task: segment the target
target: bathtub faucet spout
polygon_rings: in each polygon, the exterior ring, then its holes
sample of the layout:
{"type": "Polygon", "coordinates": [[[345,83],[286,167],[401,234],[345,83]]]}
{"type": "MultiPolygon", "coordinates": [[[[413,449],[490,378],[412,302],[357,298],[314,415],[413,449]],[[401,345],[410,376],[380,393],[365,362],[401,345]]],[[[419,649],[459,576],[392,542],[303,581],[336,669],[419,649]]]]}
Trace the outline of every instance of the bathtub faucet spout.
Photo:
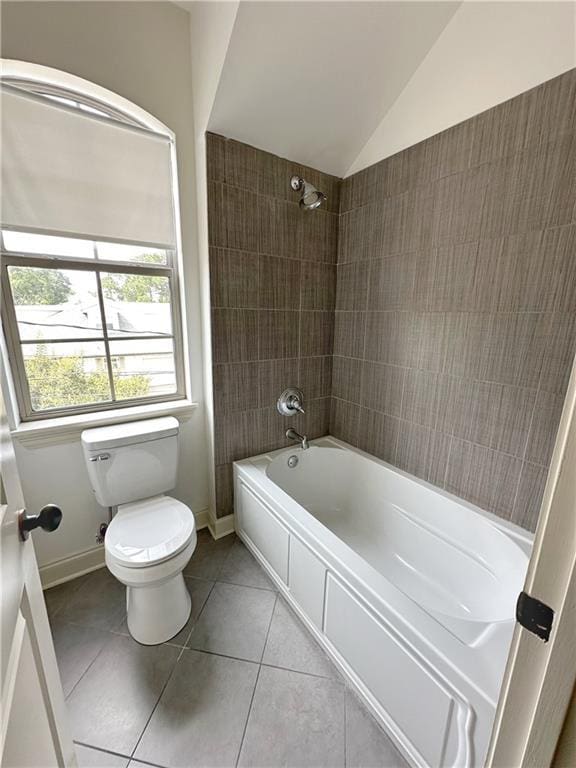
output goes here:
{"type": "Polygon", "coordinates": [[[300,441],[301,443],[302,450],[306,450],[309,446],[307,437],[300,435],[297,431],[291,428],[286,431],[286,437],[293,440],[300,441]]]}

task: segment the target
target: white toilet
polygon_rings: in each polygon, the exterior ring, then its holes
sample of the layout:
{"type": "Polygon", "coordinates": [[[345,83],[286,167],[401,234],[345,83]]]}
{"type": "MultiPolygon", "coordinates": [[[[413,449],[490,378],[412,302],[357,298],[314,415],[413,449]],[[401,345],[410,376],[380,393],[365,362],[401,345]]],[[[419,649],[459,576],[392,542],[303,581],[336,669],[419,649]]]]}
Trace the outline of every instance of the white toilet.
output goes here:
{"type": "Polygon", "coordinates": [[[82,445],[92,487],[98,503],[105,507],[117,507],[117,511],[108,527],[105,538],[105,559],[109,571],[127,587],[127,623],[131,636],[141,644],[152,645],[164,642],[178,633],[187,622],[191,609],[191,601],[182,573],[193,553],[197,542],[194,514],[184,503],[164,494],[176,485],[179,422],[173,417],[161,418],[86,430],[82,434],[82,445]]]}

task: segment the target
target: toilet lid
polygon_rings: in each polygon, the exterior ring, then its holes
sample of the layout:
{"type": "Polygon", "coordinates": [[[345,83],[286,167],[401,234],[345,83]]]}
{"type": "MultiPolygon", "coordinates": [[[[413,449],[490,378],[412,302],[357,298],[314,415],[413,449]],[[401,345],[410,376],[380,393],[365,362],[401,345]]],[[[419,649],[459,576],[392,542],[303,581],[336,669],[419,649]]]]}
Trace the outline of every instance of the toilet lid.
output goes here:
{"type": "Polygon", "coordinates": [[[119,506],[117,513],[108,527],[105,538],[106,554],[125,567],[143,567],[161,562],[177,554],[189,544],[195,529],[195,522],[193,513],[186,505],[168,496],[159,496],[119,506]]]}

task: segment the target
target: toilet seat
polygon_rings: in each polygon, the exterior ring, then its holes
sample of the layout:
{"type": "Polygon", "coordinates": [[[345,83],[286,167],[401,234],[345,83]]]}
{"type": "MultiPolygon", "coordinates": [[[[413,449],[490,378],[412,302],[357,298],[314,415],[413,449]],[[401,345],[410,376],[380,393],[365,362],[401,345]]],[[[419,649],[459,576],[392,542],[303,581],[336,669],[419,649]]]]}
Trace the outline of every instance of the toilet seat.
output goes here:
{"type": "Polygon", "coordinates": [[[175,557],[189,545],[195,535],[195,522],[193,513],[185,504],[169,496],[162,495],[122,505],[106,530],[105,545],[107,562],[126,568],[143,568],[155,565],[175,557]]]}

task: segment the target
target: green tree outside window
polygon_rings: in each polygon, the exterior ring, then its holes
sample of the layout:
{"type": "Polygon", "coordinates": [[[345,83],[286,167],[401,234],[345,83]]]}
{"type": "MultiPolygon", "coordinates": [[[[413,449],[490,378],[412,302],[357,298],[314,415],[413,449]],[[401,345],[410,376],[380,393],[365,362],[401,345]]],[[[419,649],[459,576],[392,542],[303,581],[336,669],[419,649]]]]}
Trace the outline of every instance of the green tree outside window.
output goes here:
{"type": "Polygon", "coordinates": [[[72,286],[68,277],[58,270],[24,267],[9,267],[10,283],[15,305],[53,305],[64,304],[73,293],[72,286]]]}
{"type": "MultiPolygon", "coordinates": [[[[38,411],[48,409],[109,401],[111,397],[107,371],[85,372],[82,355],[73,355],[62,357],[48,355],[45,344],[38,344],[35,355],[25,360],[25,364],[33,409],[38,411]]],[[[116,400],[127,400],[148,395],[150,387],[149,376],[137,374],[124,377],[114,377],[116,400]]]]}
{"type": "MultiPolygon", "coordinates": [[[[166,277],[137,274],[129,274],[115,273],[109,274],[102,278],[102,289],[105,297],[111,300],[130,302],[165,303],[170,302],[170,292],[169,281],[166,277]]],[[[148,263],[162,263],[163,258],[161,254],[147,253],[142,256],[140,261],[148,263]]]]}

